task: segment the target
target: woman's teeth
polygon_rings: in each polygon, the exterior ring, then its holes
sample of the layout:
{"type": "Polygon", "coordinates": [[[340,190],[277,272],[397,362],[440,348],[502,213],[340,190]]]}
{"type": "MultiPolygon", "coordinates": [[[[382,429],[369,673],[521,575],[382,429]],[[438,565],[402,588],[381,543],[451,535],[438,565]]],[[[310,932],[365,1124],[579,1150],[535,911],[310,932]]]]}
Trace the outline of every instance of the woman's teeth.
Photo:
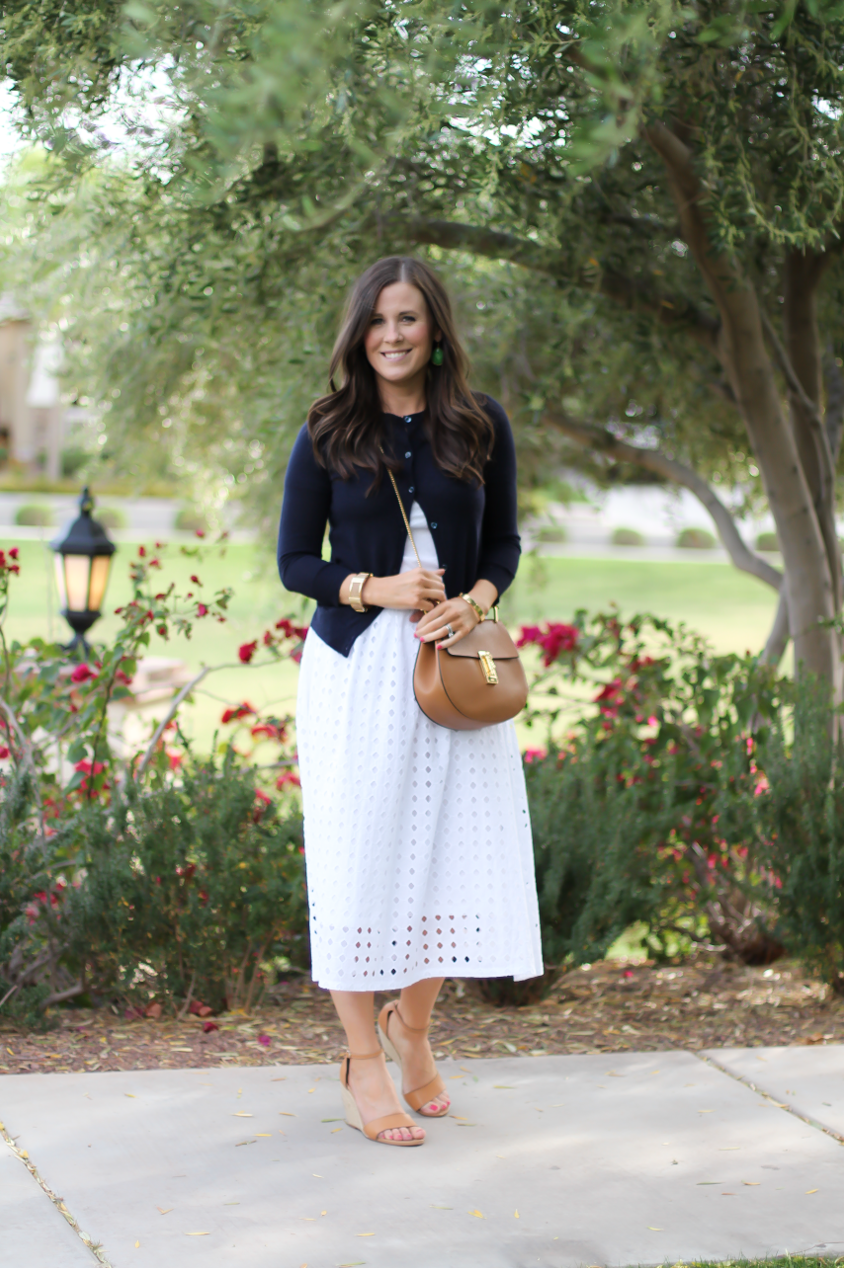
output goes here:
{"type": "Polygon", "coordinates": [[[397,360],[409,354],[410,348],[398,351],[387,352],[381,353],[387,360],[397,360]]]}

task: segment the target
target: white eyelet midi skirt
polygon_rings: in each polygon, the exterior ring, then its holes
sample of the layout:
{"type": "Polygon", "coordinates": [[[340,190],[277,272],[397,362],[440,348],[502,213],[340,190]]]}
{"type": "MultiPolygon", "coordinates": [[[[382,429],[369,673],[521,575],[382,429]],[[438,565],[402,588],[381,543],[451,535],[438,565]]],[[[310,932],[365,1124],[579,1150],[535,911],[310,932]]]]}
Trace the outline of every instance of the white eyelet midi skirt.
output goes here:
{"type": "MultiPolygon", "coordinates": [[[[304,827],[313,979],[323,988],[354,991],[397,989],[434,976],[531,978],[543,972],[531,834],[521,757],[513,722],[464,733],[439,727],[424,716],[413,696],[412,678],[418,644],[408,611],[383,610],[344,658],[310,631],[301,661],[297,711],[297,734],[304,807],[304,827]]],[[[437,567],[435,546],[421,510],[414,502],[410,518],[423,566],[437,567]]],[[[401,570],[417,566],[409,544],[401,570]]]]}

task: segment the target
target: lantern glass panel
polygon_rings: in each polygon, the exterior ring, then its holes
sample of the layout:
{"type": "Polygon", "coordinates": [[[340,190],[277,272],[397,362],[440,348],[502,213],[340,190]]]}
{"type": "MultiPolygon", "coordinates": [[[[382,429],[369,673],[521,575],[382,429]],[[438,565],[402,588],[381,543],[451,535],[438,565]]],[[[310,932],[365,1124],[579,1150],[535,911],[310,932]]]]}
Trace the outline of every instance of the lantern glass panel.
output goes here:
{"type": "Polygon", "coordinates": [[[54,564],[56,581],[59,600],[59,607],[63,610],[67,609],[67,595],[65,582],[64,563],[64,557],[58,553],[54,555],[54,564]]]}
{"type": "Polygon", "coordinates": [[[99,555],[94,557],[91,561],[90,587],[88,601],[88,609],[93,612],[101,609],[110,570],[110,556],[99,555]]]}
{"type": "Polygon", "coordinates": [[[70,611],[83,612],[88,610],[89,579],[92,561],[90,556],[82,555],[64,555],[64,563],[66,594],[66,608],[70,611]]]}

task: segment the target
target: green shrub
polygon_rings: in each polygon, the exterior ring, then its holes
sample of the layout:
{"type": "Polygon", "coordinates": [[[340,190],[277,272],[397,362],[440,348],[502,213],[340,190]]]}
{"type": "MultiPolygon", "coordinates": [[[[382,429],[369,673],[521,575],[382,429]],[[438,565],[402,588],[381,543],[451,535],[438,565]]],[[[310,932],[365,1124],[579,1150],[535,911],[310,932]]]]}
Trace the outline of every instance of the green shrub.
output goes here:
{"type": "Polygon", "coordinates": [[[628,528],[621,527],[614,529],[611,539],[613,546],[632,547],[640,547],[645,545],[645,539],[643,535],[637,531],[628,528]]]}
{"type": "Polygon", "coordinates": [[[681,548],[710,550],[716,547],[717,543],[713,534],[707,530],[700,528],[685,528],[678,535],[676,543],[677,547],[681,548]]]}
{"type": "Polygon", "coordinates": [[[756,550],[763,552],[776,552],[780,551],[780,544],[776,532],[762,532],[757,536],[756,543],[756,550]]]}
{"type": "Polygon", "coordinates": [[[8,448],[4,445],[0,444],[0,465],[5,464],[8,459],[8,448]]]}
{"type": "Polygon", "coordinates": [[[567,539],[567,534],[564,526],[554,525],[541,527],[536,533],[536,540],[541,542],[556,543],[565,543],[567,539]]]}
{"type": "Polygon", "coordinates": [[[174,526],[176,530],[190,532],[207,532],[209,528],[208,521],[201,511],[194,508],[182,508],[177,513],[174,520],[174,526]]]}
{"type": "Polygon", "coordinates": [[[827,694],[818,689],[800,691],[795,708],[793,742],[787,743],[782,723],[776,727],[769,742],[765,768],[771,789],[760,801],[764,856],[770,869],[770,883],[778,917],[778,931],[789,949],[839,993],[844,995],[844,745],[833,742],[833,714],[827,702],[827,694]]]}
{"type": "Polygon", "coordinates": [[[567,752],[552,748],[546,756],[533,758],[525,768],[532,826],[544,958],[556,966],[570,959],[579,964],[602,958],[608,948],[633,921],[655,922],[663,896],[658,886],[653,883],[651,861],[640,847],[648,840],[650,824],[644,820],[637,790],[609,777],[604,760],[594,745],[583,740],[567,752]]]}
{"type": "Polygon", "coordinates": [[[26,1027],[43,1028],[46,1023],[45,1008],[55,990],[60,992],[72,979],[60,964],[62,946],[56,913],[66,888],[60,862],[64,838],[62,834],[42,835],[34,780],[28,768],[0,774],[0,1015],[26,1027]]]}
{"type": "Polygon", "coordinates": [[[52,509],[45,505],[28,504],[20,506],[15,515],[15,524],[19,526],[39,526],[48,527],[53,525],[54,521],[52,509]]]}
{"type": "Polygon", "coordinates": [[[161,777],[146,791],[129,782],[113,796],[110,806],[95,800],[84,807],[75,824],[78,856],[86,871],[82,885],[69,893],[63,914],[68,930],[68,958],[97,992],[145,1004],[152,996],[171,1006],[190,995],[216,1008],[250,1007],[263,990],[267,963],[280,954],[307,965],[307,918],[300,814],[281,817],[274,803],[255,787],[255,771],[237,765],[235,751],[229,746],[220,764],[213,759],[186,757],[177,780],[161,777]]]}
{"type": "Polygon", "coordinates": [[[110,531],[125,529],[127,526],[127,518],[123,511],[119,508],[113,507],[104,507],[95,509],[94,517],[104,528],[110,531]]]}
{"type": "Polygon", "coordinates": [[[74,477],[93,456],[81,446],[71,445],[62,450],[60,457],[60,469],[62,477],[69,478],[74,477]]]}
{"type": "Polygon", "coordinates": [[[765,782],[757,764],[759,741],[791,692],[790,683],[750,656],[714,656],[703,639],[657,618],[641,616],[623,624],[614,614],[590,619],[578,612],[575,623],[523,628],[520,645],[534,644],[543,651],[545,664],[534,680],[528,726],[543,723],[558,734],[576,683],[579,701],[587,692],[596,708],[579,704],[566,743],[526,752],[526,776],[533,828],[544,945],[549,961],[596,959],[634,919],[649,926],[646,941],[651,953],[662,958],[679,944],[715,939],[748,963],[771,962],[783,949],[771,930],[770,897],[757,856],[757,793],[765,782]]]}

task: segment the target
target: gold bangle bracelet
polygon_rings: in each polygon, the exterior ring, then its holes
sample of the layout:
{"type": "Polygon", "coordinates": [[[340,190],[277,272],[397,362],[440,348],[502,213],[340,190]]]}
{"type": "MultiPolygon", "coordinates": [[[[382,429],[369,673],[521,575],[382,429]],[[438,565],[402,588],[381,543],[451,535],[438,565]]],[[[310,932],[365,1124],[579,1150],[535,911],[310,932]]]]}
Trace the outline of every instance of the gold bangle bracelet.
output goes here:
{"type": "Polygon", "coordinates": [[[486,619],[486,614],[478,602],[470,595],[466,593],[461,593],[460,597],[466,601],[475,611],[478,616],[480,623],[486,619]]]}
{"type": "Polygon", "coordinates": [[[362,572],[353,576],[350,583],[349,598],[350,605],[355,612],[362,613],[368,611],[368,607],[362,603],[362,592],[365,582],[374,574],[367,572],[362,572]]]}

